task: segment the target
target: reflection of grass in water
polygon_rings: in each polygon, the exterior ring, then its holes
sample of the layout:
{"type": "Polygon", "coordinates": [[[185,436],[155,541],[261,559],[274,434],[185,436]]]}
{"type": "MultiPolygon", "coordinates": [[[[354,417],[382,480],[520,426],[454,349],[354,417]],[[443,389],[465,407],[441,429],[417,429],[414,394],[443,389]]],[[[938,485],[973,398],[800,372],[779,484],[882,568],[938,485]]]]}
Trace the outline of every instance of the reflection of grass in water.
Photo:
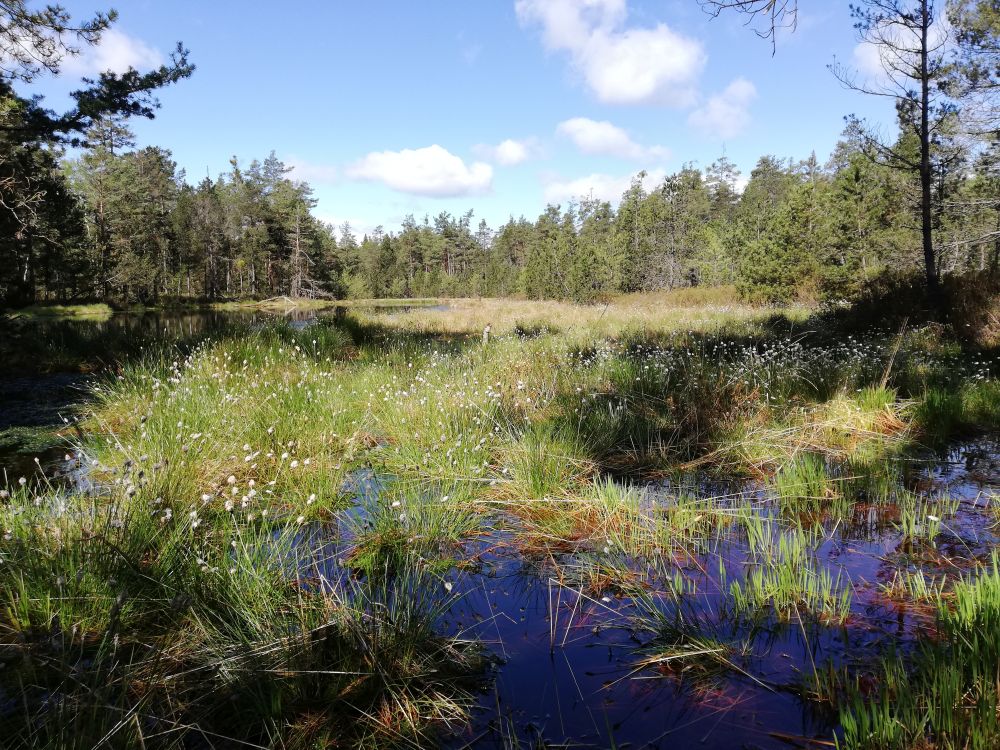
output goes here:
{"type": "Polygon", "coordinates": [[[925,640],[911,659],[902,655],[886,657],[865,685],[859,681],[849,682],[841,716],[844,732],[843,748],[879,748],[904,750],[917,747],[988,749],[1000,745],[1000,689],[997,678],[1000,668],[1000,574],[995,554],[992,567],[978,576],[956,583],[948,595],[938,597],[937,623],[939,638],[925,640]]]}
{"type": "Polygon", "coordinates": [[[15,376],[40,372],[88,372],[110,368],[125,362],[163,357],[174,357],[189,350],[209,335],[227,337],[248,329],[244,321],[231,321],[197,312],[148,315],[123,314],[105,318],[73,318],[57,317],[17,318],[0,327],[0,374],[15,376]]]}
{"type": "Polygon", "coordinates": [[[58,447],[66,445],[66,440],[50,427],[23,427],[19,426],[0,430],[0,454],[19,454],[29,456],[39,455],[58,447]]]}
{"type": "Polygon", "coordinates": [[[45,476],[52,473],[51,464],[72,450],[70,439],[51,427],[12,427],[0,431],[0,489],[19,482],[23,478],[33,484],[49,484],[45,476]]]}
{"type": "Polygon", "coordinates": [[[112,309],[106,304],[99,303],[95,304],[67,305],[34,305],[7,312],[7,316],[12,319],[24,319],[28,320],[47,319],[82,319],[105,320],[112,315],[112,309]]]}
{"type": "Polygon", "coordinates": [[[273,298],[259,301],[251,300],[210,303],[208,307],[214,310],[227,311],[253,309],[282,311],[292,309],[317,310],[318,311],[342,307],[385,308],[412,307],[416,308],[436,306],[446,304],[449,300],[442,298],[370,299],[352,299],[330,300],[301,298],[293,299],[283,296],[273,298]]]}
{"type": "MultiPolygon", "coordinates": [[[[735,674],[750,676],[743,664],[748,648],[748,635],[723,620],[712,616],[710,610],[699,604],[697,587],[676,567],[658,589],[640,588],[634,592],[635,613],[632,626],[652,637],[638,649],[633,669],[637,672],[650,670],[661,676],[680,679],[697,694],[715,688],[728,676],[735,674]]],[[[720,569],[720,586],[725,576],[724,569],[720,569]]]]}

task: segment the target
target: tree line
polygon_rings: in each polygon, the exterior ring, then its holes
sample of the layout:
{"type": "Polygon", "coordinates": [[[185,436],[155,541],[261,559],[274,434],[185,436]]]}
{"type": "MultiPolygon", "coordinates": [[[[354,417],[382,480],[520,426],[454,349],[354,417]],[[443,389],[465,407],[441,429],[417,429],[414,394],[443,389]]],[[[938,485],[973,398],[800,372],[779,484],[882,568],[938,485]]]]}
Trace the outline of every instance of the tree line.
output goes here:
{"type": "MultiPolygon", "coordinates": [[[[336,228],[315,218],[311,187],[289,177],[289,170],[274,154],[243,166],[234,158],[227,173],[191,185],[164,148],[133,148],[130,133],[121,125],[101,120],[88,134],[88,150],[77,159],[51,160],[47,166],[50,190],[33,219],[32,231],[4,244],[17,261],[0,265],[8,301],[101,300],[117,303],[154,303],[177,298],[212,300],[290,296],[323,297],[519,296],[590,301],[610,294],[670,289],[683,286],[735,284],[746,297],[762,301],[849,300],[870,280],[886,273],[921,272],[920,180],[871,145],[856,124],[849,125],[828,162],[761,157],[745,181],[732,161],[723,156],[704,169],[689,164],[652,187],[641,172],[616,205],[590,196],[564,205],[549,205],[536,219],[514,218],[495,228],[467,213],[407,218],[396,231],[375,230],[358,238],[348,223],[336,228]]],[[[958,137],[937,145],[942,156],[934,183],[936,265],[942,273],[997,272],[1000,261],[1000,149],[973,147],[958,137]]],[[[902,129],[893,153],[916,149],[913,138],[902,129]]]]}
{"type": "MultiPolygon", "coordinates": [[[[115,18],[110,14],[73,27],[57,7],[0,28],[6,63],[0,94],[0,305],[40,301],[99,300],[120,304],[287,296],[331,298],[509,295],[589,301],[611,294],[733,283],[745,297],[759,301],[852,300],[868,282],[888,274],[922,275],[932,293],[942,276],[972,272],[996,274],[1000,263],[1000,110],[1000,12],[990,0],[954,0],[947,4],[947,30],[932,0],[863,0],[852,9],[861,38],[877,47],[888,74],[873,85],[836,66],[833,71],[845,85],[896,101],[896,132],[889,138],[851,117],[829,161],[762,156],[745,179],[725,156],[704,167],[689,163],[654,186],[640,172],[616,204],[588,196],[492,227],[472,214],[408,217],[397,230],[377,229],[359,238],[349,225],[333,227],[315,218],[312,190],[273,155],[244,165],[234,156],[226,173],[191,184],[165,148],[136,148],[126,120],[154,114],[154,91],[192,72],[181,44],[170,64],[149,74],[106,75],[79,94],[77,109],[58,116],[14,89],[42,72],[58,72],[59,48],[49,58],[17,53],[32,27],[92,42],[115,18]]],[[[776,8],[794,12],[795,4],[720,3],[748,13],[771,13],[767,29],[773,36],[776,8]]],[[[27,12],[23,1],[0,6],[2,13],[27,12]]]]}

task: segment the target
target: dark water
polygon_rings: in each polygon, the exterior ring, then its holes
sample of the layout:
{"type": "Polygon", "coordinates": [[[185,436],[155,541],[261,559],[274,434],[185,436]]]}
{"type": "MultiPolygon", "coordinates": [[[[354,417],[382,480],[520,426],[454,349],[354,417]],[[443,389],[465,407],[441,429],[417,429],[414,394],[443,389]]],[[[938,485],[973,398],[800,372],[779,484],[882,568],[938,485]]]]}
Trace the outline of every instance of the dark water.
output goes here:
{"type": "Polygon", "coordinates": [[[112,375],[117,363],[142,356],[145,352],[166,342],[193,342],[254,321],[253,315],[199,311],[193,312],[121,313],[105,319],[43,319],[23,321],[0,319],[0,483],[5,473],[10,481],[23,476],[34,482],[40,481],[39,465],[49,477],[59,471],[61,460],[79,437],[73,425],[84,412],[90,397],[90,387],[98,377],[112,375]]]}
{"type": "MultiPolygon", "coordinates": [[[[862,676],[875,670],[879,657],[894,650],[905,652],[933,631],[933,605],[889,593],[898,571],[921,572],[939,579],[970,574],[977,563],[986,564],[999,542],[992,503],[1000,487],[1000,439],[986,438],[954,444],[950,449],[907,462],[900,473],[899,493],[919,497],[923,512],[941,515],[940,529],[933,539],[916,542],[901,533],[897,499],[854,504],[846,514],[790,518],[763,487],[750,485],[722,494],[717,483],[700,484],[703,496],[721,511],[751,508],[774,534],[808,524],[815,536],[809,547],[810,566],[829,572],[853,592],[849,615],[844,622],[826,622],[805,612],[782,618],[766,607],[750,613],[734,609],[729,584],[744,580],[754,562],[738,523],[709,534],[692,553],[638,559],[585,546],[575,553],[528,554],[519,549],[514,519],[499,519],[499,529],[465,546],[458,556],[463,563],[447,573],[449,608],[437,624],[440,633],[485,644],[493,664],[468,727],[443,739],[446,748],[568,747],[581,748],[829,748],[838,731],[836,710],[813,693],[813,673],[831,670],[862,676]],[[642,664],[643,659],[677,641],[673,618],[682,617],[688,634],[707,636],[730,649],[722,665],[704,656],[660,665],[642,664]],[[639,598],[612,584],[599,590],[572,580],[572,571],[594,565],[595,559],[630,573],[649,596],[639,598]],[[690,587],[679,599],[663,594],[678,571],[690,587]],[[662,628],[649,616],[651,608],[664,616],[662,628]]],[[[334,528],[313,527],[301,537],[311,571],[333,586],[344,580],[343,551],[351,546],[389,480],[365,471],[354,474],[346,487],[358,500],[334,528]]],[[[678,486],[656,482],[643,488],[650,510],[676,503],[678,486]]]]}
{"type": "MultiPolygon", "coordinates": [[[[481,555],[481,571],[457,574],[455,590],[461,597],[443,627],[454,634],[484,640],[499,659],[494,681],[469,731],[453,739],[448,747],[500,747],[511,734],[524,741],[543,740],[557,747],[708,748],[828,747],[836,733],[836,716],[829,706],[808,697],[809,674],[828,665],[861,675],[890,649],[906,649],[931,630],[932,614],[926,605],[887,598],[880,584],[889,584],[898,570],[925,570],[929,575],[954,576],[968,572],[975,561],[986,562],[998,541],[990,508],[1000,485],[1000,442],[992,439],[963,443],[912,468],[906,481],[920,484],[928,499],[949,497],[960,500],[933,543],[916,549],[898,531],[893,502],[870,508],[856,507],[853,518],[823,520],[822,539],[814,548],[814,565],[840,575],[854,593],[850,617],[842,624],[825,624],[804,614],[784,622],[764,611],[755,616],[735,615],[727,605],[728,593],[717,573],[721,561],[728,571],[727,581],[739,580],[748,568],[747,546],[740,534],[725,532],[714,538],[704,552],[670,561],[616,560],[637,572],[641,583],[655,592],[663,582],[658,572],[677,566],[694,587],[679,610],[667,599],[659,606],[666,612],[681,612],[697,630],[738,648],[729,667],[717,670],[644,668],[637,663],[657,644],[657,634],[647,629],[634,600],[612,591],[600,593],[557,583],[557,568],[571,564],[572,559],[530,560],[502,544],[481,555]]],[[[778,523],[761,491],[747,487],[743,496],[720,501],[759,507],[759,511],[778,523]]],[[[656,485],[646,488],[653,502],[669,502],[669,494],[656,485]]]]}

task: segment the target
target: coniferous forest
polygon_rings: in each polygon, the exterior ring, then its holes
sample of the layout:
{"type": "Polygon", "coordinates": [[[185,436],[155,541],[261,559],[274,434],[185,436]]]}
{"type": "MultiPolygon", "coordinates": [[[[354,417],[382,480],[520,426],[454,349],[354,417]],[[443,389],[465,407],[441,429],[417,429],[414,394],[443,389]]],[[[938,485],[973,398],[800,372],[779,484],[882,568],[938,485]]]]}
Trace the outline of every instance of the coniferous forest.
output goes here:
{"type": "MultiPolygon", "coordinates": [[[[0,289],[7,305],[46,301],[104,301],[118,305],[183,300],[261,299],[280,295],[328,298],[511,296],[589,301],[611,294],[733,284],[749,299],[768,302],[851,300],[866,283],[886,274],[922,275],[920,174],[906,166],[918,158],[919,143],[904,120],[892,148],[870,142],[862,123],[850,123],[828,162],[763,155],[745,180],[725,156],[703,168],[689,164],[647,191],[640,172],[618,206],[585,197],[564,206],[550,205],[537,217],[514,217],[498,228],[476,220],[474,214],[408,217],[400,228],[381,228],[359,238],[348,223],[335,228],[313,218],[310,185],[292,180],[276,155],[243,163],[233,157],[231,172],[191,184],[164,148],[134,149],[127,127],[102,118],[80,136],[85,144],[79,157],[68,158],[52,143],[20,144],[17,161],[8,161],[4,218],[6,224],[0,289]]],[[[1000,256],[1000,153],[988,137],[971,141],[943,125],[933,144],[932,215],[936,270],[940,276],[996,271],[1000,256]]]]}
{"type": "Polygon", "coordinates": [[[531,748],[997,750],[1000,734],[1000,0],[535,0],[352,3],[132,2],[126,18],[31,0],[0,0],[0,750],[516,750],[531,748]],[[869,78],[839,60],[816,62],[817,39],[868,55],[869,78]],[[252,153],[221,154],[202,178],[182,169],[224,143],[252,153]],[[875,98],[889,121],[852,115],[839,104],[875,98]],[[203,43],[154,49],[174,23],[203,43]],[[699,152],[699,161],[640,129],[652,125],[699,152]],[[384,212],[384,226],[325,223],[323,216],[370,217],[384,212]],[[753,151],[717,148],[737,132],[753,151]],[[324,152],[298,159],[281,144],[324,152]],[[851,22],[845,33],[823,26],[831,17],[851,22]],[[738,75],[716,93],[709,78],[738,75]]]}
{"type": "MultiPolygon", "coordinates": [[[[897,2],[862,4],[857,23],[894,63],[895,77],[875,93],[894,99],[899,120],[891,137],[849,117],[831,158],[821,163],[814,154],[763,154],[747,176],[723,155],[711,164],[689,163],[646,190],[640,172],[617,206],[583,196],[565,205],[550,205],[538,216],[513,216],[501,226],[490,226],[470,212],[461,215],[409,216],[400,227],[382,227],[361,237],[348,225],[328,226],[314,218],[310,185],[292,179],[278,157],[232,158],[229,172],[196,181],[177,168],[167,148],[135,146],[127,118],[154,114],[156,90],[189,76],[193,69],[182,47],[170,65],[146,75],[106,76],[78,96],[78,110],[56,115],[29,97],[33,78],[45,72],[46,59],[14,60],[4,79],[0,304],[20,305],[44,301],[100,301],[121,305],[179,300],[261,299],[279,295],[336,298],[503,296],[588,301],[610,294],[734,283],[747,299],[772,302],[852,300],[866,284],[886,274],[924,276],[932,285],[945,276],[995,272],[1000,258],[1000,153],[995,136],[1000,113],[994,94],[1000,84],[1000,12],[989,2],[952,3],[947,9],[953,33],[947,47],[938,41],[901,43],[880,37],[879,23],[917,24],[897,2]]],[[[788,3],[720,3],[742,12],[770,14],[772,25],[793,7],[788,3]]],[[[24,25],[59,27],[58,17],[31,19],[18,2],[24,25]]],[[[4,32],[7,50],[18,45],[13,26],[4,32]]]]}

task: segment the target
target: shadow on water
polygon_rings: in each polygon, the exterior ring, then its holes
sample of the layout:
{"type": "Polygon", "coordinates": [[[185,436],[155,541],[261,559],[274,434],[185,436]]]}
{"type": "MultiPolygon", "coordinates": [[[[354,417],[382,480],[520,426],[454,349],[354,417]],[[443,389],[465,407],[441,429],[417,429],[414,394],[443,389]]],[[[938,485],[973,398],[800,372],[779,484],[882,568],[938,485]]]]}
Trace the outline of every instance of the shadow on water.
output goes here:
{"type": "Polygon", "coordinates": [[[104,319],[76,319],[0,320],[0,473],[5,472],[11,478],[25,476],[37,479],[38,468],[35,458],[49,475],[77,437],[72,424],[84,413],[90,394],[90,387],[98,377],[113,372],[121,364],[170,347],[182,351],[208,337],[222,335],[254,322],[253,316],[211,312],[165,312],[161,313],[119,313],[104,319]]]}

